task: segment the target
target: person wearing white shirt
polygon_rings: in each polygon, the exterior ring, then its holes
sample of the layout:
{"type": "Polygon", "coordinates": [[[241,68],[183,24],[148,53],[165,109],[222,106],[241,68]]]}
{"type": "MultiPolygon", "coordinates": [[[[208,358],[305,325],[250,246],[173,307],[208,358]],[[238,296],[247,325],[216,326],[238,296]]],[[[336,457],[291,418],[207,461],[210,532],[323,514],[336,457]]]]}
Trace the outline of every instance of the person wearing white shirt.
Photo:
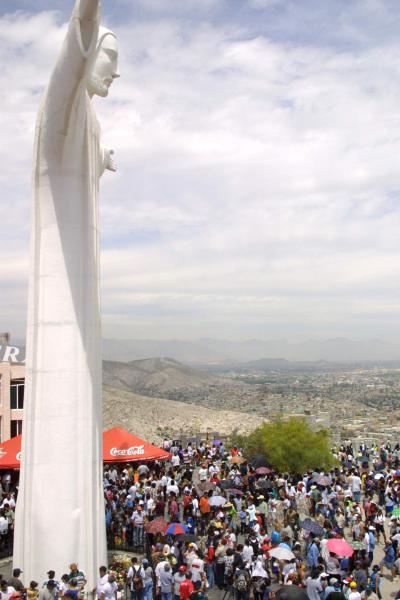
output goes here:
{"type": "Polygon", "coordinates": [[[0,515],[0,536],[3,536],[7,534],[8,530],[8,521],[3,512],[1,512],[0,515]]]}
{"type": "Polygon", "coordinates": [[[203,482],[207,481],[208,470],[207,469],[205,466],[201,466],[203,467],[200,467],[198,473],[200,481],[203,482]]]}
{"type": "Polygon", "coordinates": [[[14,509],[16,504],[13,495],[9,494],[7,494],[6,499],[5,497],[0,507],[1,508],[5,508],[6,505],[10,506],[9,507],[14,509]]]}
{"type": "Polygon", "coordinates": [[[107,583],[105,583],[101,591],[100,600],[117,600],[117,596],[118,586],[115,580],[115,575],[109,573],[107,583]]]}
{"type": "Polygon", "coordinates": [[[152,498],[149,493],[149,497],[147,498],[146,499],[146,513],[150,516],[152,516],[154,511],[155,506],[155,502],[153,498],[152,498]]]}
{"type": "Polygon", "coordinates": [[[174,454],[171,459],[171,463],[173,467],[179,467],[180,465],[180,458],[178,454],[174,454]]]}
{"type": "Polygon", "coordinates": [[[107,569],[104,565],[99,568],[99,578],[97,582],[96,588],[94,588],[93,593],[96,594],[97,598],[100,598],[101,593],[104,586],[108,581],[108,578],[107,569]]]}
{"type": "Polygon", "coordinates": [[[242,552],[242,556],[244,563],[252,563],[254,552],[253,548],[249,543],[247,539],[244,545],[242,552]]]}
{"type": "Polygon", "coordinates": [[[131,562],[131,566],[128,571],[127,576],[127,581],[130,587],[131,593],[131,599],[133,600],[135,598],[138,600],[141,598],[141,591],[135,590],[135,584],[134,579],[138,577],[141,578],[143,583],[145,577],[145,573],[144,569],[142,565],[138,564],[138,561],[137,557],[132,557],[131,562]]]}
{"type": "Polygon", "coordinates": [[[167,493],[168,495],[172,493],[173,493],[177,496],[179,496],[179,488],[176,484],[174,480],[171,480],[170,484],[167,487],[167,493]]]}
{"type": "Polygon", "coordinates": [[[192,500],[192,506],[193,516],[196,516],[199,509],[199,502],[197,498],[195,496],[192,500]]]}
{"type": "Polygon", "coordinates": [[[204,561],[201,559],[196,555],[191,562],[192,582],[194,583],[197,581],[201,581],[205,579],[204,565],[204,561]]]}
{"type": "Polygon", "coordinates": [[[157,581],[157,585],[159,588],[160,584],[160,575],[163,570],[164,572],[164,566],[169,562],[166,560],[161,560],[157,565],[155,569],[155,574],[157,581]]]}

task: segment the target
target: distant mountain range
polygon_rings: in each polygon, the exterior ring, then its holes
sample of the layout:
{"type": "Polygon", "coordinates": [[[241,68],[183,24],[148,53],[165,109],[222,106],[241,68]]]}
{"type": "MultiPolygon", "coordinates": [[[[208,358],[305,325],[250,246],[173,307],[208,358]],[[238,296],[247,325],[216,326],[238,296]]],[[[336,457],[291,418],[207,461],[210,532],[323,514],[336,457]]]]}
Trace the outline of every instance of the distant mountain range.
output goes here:
{"type": "MultiPolygon", "coordinates": [[[[309,340],[301,342],[291,342],[283,339],[265,341],[257,339],[251,339],[243,341],[236,341],[207,338],[190,341],[176,339],[166,340],[125,340],[103,339],[103,359],[126,362],[157,357],[167,357],[191,366],[202,366],[208,368],[237,367],[239,363],[246,363],[247,367],[268,369],[289,370],[300,368],[304,370],[317,369],[330,370],[331,366],[322,364],[323,362],[336,363],[335,368],[345,367],[350,364],[370,367],[376,364],[384,363],[394,367],[400,365],[400,344],[379,339],[355,340],[344,338],[335,338],[324,340],[309,340]],[[258,365],[253,361],[261,361],[258,365]]],[[[20,356],[24,356],[24,341],[13,339],[10,344],[21,348],[20,356]]]]}
{"type": "Polygon", "coordinates": [[[199,340],[188,341],[176,339],[168,340],[120,340],[104,339],[103,344],[103,358],[109,360],[126,361],[156,357],[168,357],[190,365],[220,365],[232,363],[253,361],[262,359],[275,360],[282,366],[282,361],[324,361],[346,363],[400,361],[400,343],[393,343],[378,339],[362,340],[352,340],[345,338],[338,338],[323,340],[311,340],[300,342],[290,342],[286,340],[272,340],[264,341],[256,339],[237,341],[204,338],[199,340]]]}

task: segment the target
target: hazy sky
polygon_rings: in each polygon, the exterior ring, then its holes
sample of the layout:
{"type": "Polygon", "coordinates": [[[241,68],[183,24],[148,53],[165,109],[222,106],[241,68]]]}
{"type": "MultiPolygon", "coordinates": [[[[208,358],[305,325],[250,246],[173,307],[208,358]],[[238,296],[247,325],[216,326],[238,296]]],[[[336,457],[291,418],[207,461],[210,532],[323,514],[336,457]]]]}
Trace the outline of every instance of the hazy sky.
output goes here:
{"type": "MultiPolygon", "coordinates": [[[[109,98],[95,100],[106,144],[115,148],[118,174],[105,173],[101,186],[103,335],[107,336],[153,338],[211,336],[233,338],[285,336],[291,338],[335,336],[397,338],[400,333],[400,2],[390,0],[103,0],[103,22],[119,35],[121,79],[114,83],[109,98]]],[[[2,0],[0,11],[1,164],[0,177],[1,201],[0,328],[20,337],[24,334],[27,290],[31,159],[35,115],[73,5],[73,0],[2,0]]]]}

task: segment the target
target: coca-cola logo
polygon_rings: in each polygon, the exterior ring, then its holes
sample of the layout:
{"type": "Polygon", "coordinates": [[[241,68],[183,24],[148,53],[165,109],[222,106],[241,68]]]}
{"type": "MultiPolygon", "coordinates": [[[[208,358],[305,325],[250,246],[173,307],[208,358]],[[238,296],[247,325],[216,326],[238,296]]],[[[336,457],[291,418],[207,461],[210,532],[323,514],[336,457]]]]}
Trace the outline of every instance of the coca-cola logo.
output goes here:
{"type": "Polygon", "coordinates": [[[132,446],[126,449],[119,449],[115,447],[114,447],[110,449],[110,455],[114,457],[117,456],[126,456],[143,455],[144,453],[144,445],[139,445],[141,446],[132,446]]]}

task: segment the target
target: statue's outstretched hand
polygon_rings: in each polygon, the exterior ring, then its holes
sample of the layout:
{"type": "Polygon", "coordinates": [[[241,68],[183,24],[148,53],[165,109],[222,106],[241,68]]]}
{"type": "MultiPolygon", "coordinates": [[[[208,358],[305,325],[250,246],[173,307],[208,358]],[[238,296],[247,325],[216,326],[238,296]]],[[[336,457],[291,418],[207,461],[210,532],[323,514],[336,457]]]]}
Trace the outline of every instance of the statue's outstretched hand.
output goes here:
{"type": "Polygon", "coordinates": [[[105,168],[110,171],[115,172],[117,171],[117,166],[116,162],[113,158],[114,152],[114,150],[110,149],[109,152],[108,161],[105,168]]]}

